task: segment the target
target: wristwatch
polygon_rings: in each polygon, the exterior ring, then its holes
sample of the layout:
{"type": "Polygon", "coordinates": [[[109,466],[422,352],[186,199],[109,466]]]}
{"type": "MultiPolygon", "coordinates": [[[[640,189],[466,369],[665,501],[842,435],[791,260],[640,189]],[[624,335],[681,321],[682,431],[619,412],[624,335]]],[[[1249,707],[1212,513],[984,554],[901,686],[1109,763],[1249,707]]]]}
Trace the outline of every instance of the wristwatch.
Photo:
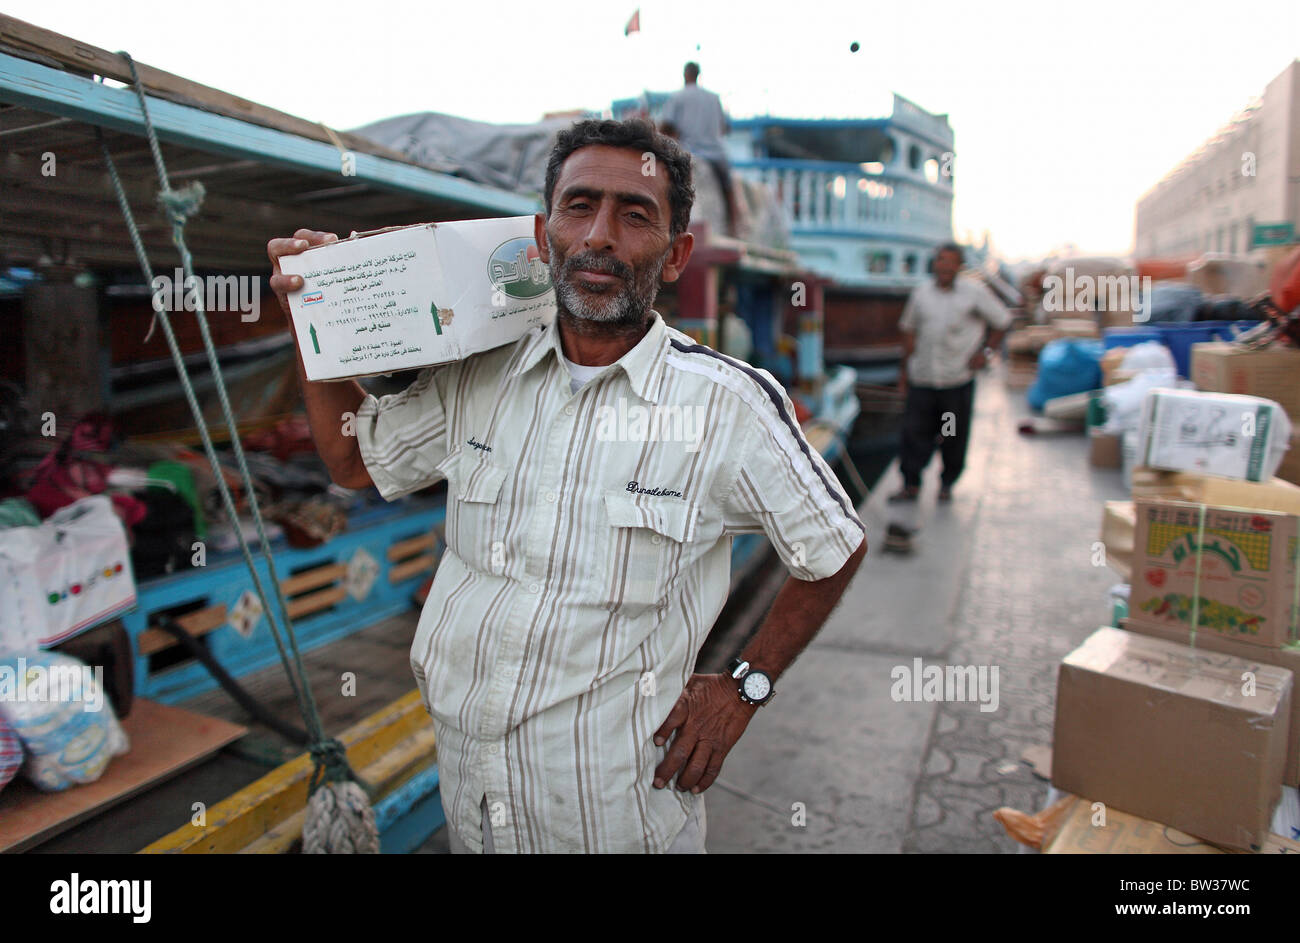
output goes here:
{"type": "Polygon", "coordinates": [[[729,664],[730,676],[739,682],[738,692],[742,702],[759,706],[765,705],[773,699],[775,694],[770,676],[760,670],[751,668],[748,662],[736,657],[729,664]]]}

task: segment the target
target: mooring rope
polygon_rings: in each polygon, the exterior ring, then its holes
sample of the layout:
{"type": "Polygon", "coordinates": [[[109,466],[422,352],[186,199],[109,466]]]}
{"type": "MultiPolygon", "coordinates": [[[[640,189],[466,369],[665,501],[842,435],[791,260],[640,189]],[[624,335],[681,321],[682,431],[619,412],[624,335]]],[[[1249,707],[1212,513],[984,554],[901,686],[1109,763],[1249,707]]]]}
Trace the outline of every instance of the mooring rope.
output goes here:
{"type": "MultiPolygon", "coordinates": [[[[304,851],[378,851],[378,839],[365,785],[350,767],[343,744],[326,736],[309,683],[271,551],[207,322],[202,292],[195,291],[195,313],[224,418],[284,625],[285,642],[238,520],[237,513],[164,305],[154,303],[155,322],[160,322],[224,504],[267,619],[276,647],[311,738],[309,750],[314,765],[309,787],[308,821],[312,822],[314,808],[320,816],[351,815],[357,820],[344,829],[331,824],[304,829],[304,851]],[[317,800],[316,791],[325,783],[337,788],[338,795],[317,800]],[[316,837],[309,844],[308,833],[316,837]]],[[[172,189],[135,63],[128,53],[120,52],[129,66],[161,187],[158,199],[171,224],[173,240],[180,254],[186,287],[193,278],[193,259],[184,238],[184,226],[202,203],[205,188],[197,181],[179,190],[172,189]]],[[[137,256],[149,285],[153,286],[154,275],[124,189],[100,127],[95,130],[137,256]]]]}

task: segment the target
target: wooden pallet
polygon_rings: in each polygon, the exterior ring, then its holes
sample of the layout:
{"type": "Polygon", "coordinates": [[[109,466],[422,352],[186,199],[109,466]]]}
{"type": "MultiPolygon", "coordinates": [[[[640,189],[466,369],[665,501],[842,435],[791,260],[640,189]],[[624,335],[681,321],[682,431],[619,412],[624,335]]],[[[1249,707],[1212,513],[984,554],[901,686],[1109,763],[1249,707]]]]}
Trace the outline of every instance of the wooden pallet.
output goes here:
{"type": "Polygon", "coordinates": [[[42,792],[21,779],[0,790],[0,852],[18,852],[36,845],[192,767],[244,734],[247,728],[226,721],[138,698],[122,724],[130,740],[130,752],[112,759],[100,780],[54,793],[42,792]]]}

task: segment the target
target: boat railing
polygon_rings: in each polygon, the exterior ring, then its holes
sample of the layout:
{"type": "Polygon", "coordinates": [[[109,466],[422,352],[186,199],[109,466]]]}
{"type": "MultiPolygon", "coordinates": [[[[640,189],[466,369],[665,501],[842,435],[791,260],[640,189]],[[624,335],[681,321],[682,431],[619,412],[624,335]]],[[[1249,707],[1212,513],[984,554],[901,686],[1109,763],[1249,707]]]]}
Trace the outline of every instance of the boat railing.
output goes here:
{"type": "Polygon", "coordinates": [[[949,231],[952,196],[951,187],[890,172],[871,173],[854,164],[778,159],[734,161],[735,171],[770,188],[784,209],[793,233],[839,231],[847,234],[909,236],[921,239],[943,239],[949,231]]]}

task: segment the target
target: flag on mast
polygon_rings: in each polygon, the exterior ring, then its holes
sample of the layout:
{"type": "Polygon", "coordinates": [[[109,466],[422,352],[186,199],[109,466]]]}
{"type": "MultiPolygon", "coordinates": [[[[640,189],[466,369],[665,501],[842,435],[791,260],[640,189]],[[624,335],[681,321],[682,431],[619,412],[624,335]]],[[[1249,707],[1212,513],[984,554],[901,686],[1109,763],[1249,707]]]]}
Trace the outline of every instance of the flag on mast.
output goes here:
{"type": "Polygon", "coordinates": [[[629,35],[634,32],[640,32],[639,12],[639,8],[637,8],[629,20],[625,27],[625,36],[629,35]]]}

